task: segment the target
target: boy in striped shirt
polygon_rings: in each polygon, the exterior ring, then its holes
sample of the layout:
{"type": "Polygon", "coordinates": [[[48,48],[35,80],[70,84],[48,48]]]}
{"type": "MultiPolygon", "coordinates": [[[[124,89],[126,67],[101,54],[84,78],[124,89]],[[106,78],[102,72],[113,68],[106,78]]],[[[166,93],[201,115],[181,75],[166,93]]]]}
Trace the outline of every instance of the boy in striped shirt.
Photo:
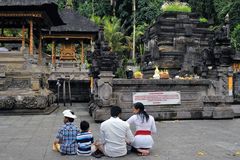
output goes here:
{"type": "Polygon", "coordinates": [[[76,138],[78,146],[77,150],[77,154],[79,155],[86,156],[90,156],[92,152],[92,145],[94,141],[92,133],[89,130],[89,123],[86,121],[82,121],[80,124],[81,133],[80,131],[77,135],[77,138],[76,138]]]}

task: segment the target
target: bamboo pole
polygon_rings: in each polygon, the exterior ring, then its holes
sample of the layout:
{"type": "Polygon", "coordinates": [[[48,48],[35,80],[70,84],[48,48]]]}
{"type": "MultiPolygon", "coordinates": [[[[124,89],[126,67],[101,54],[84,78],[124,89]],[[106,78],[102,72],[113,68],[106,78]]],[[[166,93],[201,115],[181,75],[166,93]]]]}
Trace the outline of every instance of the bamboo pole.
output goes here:
{"type": "Polygon", "coordinates": [[[136,2],[137,1],[133,0],[133,45],[132,56],[132,60],[136,59],[135,58],[135,43],[136,29],[136,2]]]}
{"type": "Polygon", "coordinates": [[[38,55],[38,64],[40,64],[41,66],[42,62],[42,39],[41,30],[40,33],[39,42],[38,55]]]}
{"type": "Polygon", "coordinates": [[[25,48],[25,26],[23,24],[22,29],[22,48],[25,48]]]}
{"type": "Polygon", "coordinates": [[[91,52],[94,52],[94,48],[93,39],[92,36],[90,42],[91,48],[91,52]]]}
{"type": "Polygon", "coordinates": [[[56,52],[55,45],[55,41],[52,41],[52,63],[55,67],[56,60],[56,56],[55,53],[56,55],[55,50],[56,52]]]}
{"type": "Polygon", "coordinates": [[[83,41],[81,41],[81,65],[85,64],[84,63],[84,50],[83,41]]]}
{"type": "Polygon", "coordinates": [[[31,20],[29,21],[30,27],[30,40],[29,51],[30,55],[33,55],[33,46],[34,42],[33,35],[33,20],[31,20]]]}

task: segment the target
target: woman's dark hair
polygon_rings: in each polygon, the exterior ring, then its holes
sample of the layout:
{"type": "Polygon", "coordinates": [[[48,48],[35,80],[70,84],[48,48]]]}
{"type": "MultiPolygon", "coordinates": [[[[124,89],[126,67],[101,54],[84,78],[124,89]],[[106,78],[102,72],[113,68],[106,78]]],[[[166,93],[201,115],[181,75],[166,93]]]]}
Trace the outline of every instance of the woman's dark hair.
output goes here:
{"type": "Polygon", "coordinates": [[[86,121],[81,121],[80,125],[80,129],[83,131],[87,131],[89,128],[89,123],[86,121]]]}
{"type": "Polygon", "coordinates": [[[122,111],[120,107],[118,106],[112,106],[111,109],[111,117],[118,117],[121,112],[122,114],[122,111]]]}
{"type": "Polygon", "coordinates": [[[139,112],[137,114],[141,117],[142,121],[143,122],[144,122],[145,118],[147,122],[149,120],[149,116],[145,110],[143,109],[145,109],[143,104],[140,102],[136,102],[138,103],[134,103],[134,105],[133,105],[135,109],[139,109],[139,112]]]}

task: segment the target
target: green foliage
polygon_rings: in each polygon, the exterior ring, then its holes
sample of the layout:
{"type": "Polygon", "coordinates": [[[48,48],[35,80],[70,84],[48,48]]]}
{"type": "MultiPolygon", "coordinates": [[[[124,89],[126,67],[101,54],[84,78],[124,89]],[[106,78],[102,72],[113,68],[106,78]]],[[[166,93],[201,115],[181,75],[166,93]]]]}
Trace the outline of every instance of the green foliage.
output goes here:
{"type": "Polygon", "coordinates": [[[199,22],[203,23],[207,23],[208,21],[206,18],[202,17],[200,17],[199,20],[199,22]]]}
{"type": "Polygon", "coordinates": [[[148,24],[143,22],[142,24],[136,26],[136,39],[140,38],[143,34],[144,35],[145,30],[148,26],[148,24]]]}
{"type": "Polygon", "coordinates": [[[125,67],[121,67],[117,68],[117,71],[115,72],[115,76],[118,78],[126,78],[126,76],[125,67]]]}
{"type": "Polygon", "coordinates": [[[94,6],[95,14],[93,14],[101,17],[107,16],[111,16],[112,14],[112,8],[110,2],[110,0],[94,0],[94,6]]]}
{"type": "Polygon", "coordinates": [[[61,9],[63,9],[65,6],[65,0],[57,0],[58,7],[61,9]]]}
{"type": "Polygon", "coordinates": [[[240,24],[236,25],[236,26],[231,34],[231,41],[235,49],[239,50],[240,52],[240,24]]]}
{"type": "Polygon", "coordinates": [[[191,7],[186,3],[176,1],[174,2],[166,2],[163,4],[161,9],[163,10],[161,11],[167,12],[171,11],[176,12],[191,12],[191,7]]]}
{"type": "Polygon", "coordinates": [[[97,16],[92,16],[91,20],[95,22],[95,23],[99,25],[103,25],[104,29],[104,35],[106,40],[111,48],[113,52],[121,52],[127,47],[122,43],[125,41],[125,37],[123,33],[121,31],[121,20],[116,17],[111,17],[105,16],[102,18],[101,18],[97,16]]]}
{"type": "Polygon", "coordinates": [[[125,37],[123,33],[121,31],[121,20],[116,17],[105,17],[103,18],[104,24],[104,33],[105,39],[109,42],[109,46],[111,47],[113,52],[121,52],[125,49],[124,48],[123,42],[125,37]]]}
{"type": "MultiPolygon", "coordinates": [[[[137,41],[142,35],[144,35],[145,30],[148,26],[145,22],[144,24],[138,25],[136,27],[135,37],[137,41]]],[[[126,48],[128,52],[132,51],[133,47],[133,33],[129,36],[124,37],[126,38],[126,48]]],[[[142,44],[140,43],[136,43],[136,47],[138,51],[139,49],[141,55],[142,53],[143,55],[144,49],[143,51],[142,44]]]]}
{"type": "Polygon", "coordinates": [[[162,13],[161,9],[160,9],[164,1],[165,0],[148,0],[150,1],[142,0],[138,0],[136,14],[136,20],[138,25],[145,24],[143,23],[149,24],[153,23],[156,18],[162,13]]]}
{"type": "Polygon", "coordinates": [[[210,25],[208,29],[211,31],[215,31],[220,30],[222,26],[220,25],[211,25],[211,27],[210,25]]]}
{"type": "Polygon", "coordinates": [[[78,10],[81,14],[82,15],[86,17],[90,17],[89,18],[93,15],[93,16],[97,16],[101,17],[108,16],[112,15],[112,8],[110,4],[110,0],[84,0],[84,1],[78,4],[78,10]]]}
{"type": "Polygon", "coordinates": [[[227,14],[231,10],[233,3],[232,1],[226,0],[214,0],[214,4],[217,15],[216,16],[218,20],[218,21],[223,22],[224,22],[224,19],[227,14]]]}
{"type": "Polygon", "coordinates": [[[240,2],[239,0],[235,0],[233,4],[232,3],[232,7],[229,12],[230,22],[230,23],[232,26],[233,27],[237,25],[239,22],[240,24],[240,2]]]}
{"type": "Polygon", "coordinates": [[[52,44],[50,43],[49,42],[45,48],[44,48],[46,53],[51,55],[52,51],[52,44]]]}
{"type": "Polygon", "coordinates": [[[79,4],[82,3],[82,0],[57,0],[58,7],[61,9],[66,8],[67,8],[67,6],[74,9],[77,9],[79,4]]]}
{"type": "Polygon", "coordinates": [[[238,0],[214,0],[214,3],[217,15],[216,15],[218,24],[219,23],[224,23],[224,22],[225,17],[228,13],[230,22],[231,27],[231,31],[240,21],[240,1],[238,0]]]}
{"type": "MultiPolygon", "coordinates": [[[[141,25],[145,23],[148,24],[152,24],[157,17],[162,13],[161,9],[160,9],[164,1],[165,0],[147,0],[149,1],[143,0],[136,0],[136,25],[141,25]]],[[[133,16],[132,5],[132,0],[123,0],[121,1],[117,1],[116,12],[116,16],[120,18],[121,20],[122,25],[127,35],[131,35],[132,29],[133,16]]]]}
{"type": "MultiPolygon", "coordinates": [[[[210,23],[214,21],[214,26],[209,29],[214,30],[225,23],[225,17],[227,14],[229,15],[231,31],[232,32],[231,37],[233,46],[239,49],[238,42],[240,36],[238,27],[240,22],[240,0],[179,0],[180,2],[176,2],[175,0],[170,0],[172,1],[165,4],[162,8],[168,4],[178,4],[170,6],[167,10],[161,10],[161,7],[165,0],[136,0],[136,39],[144,33],[144,29],[149,25],[153,23],[156,19],[163,11],[196,12],[207,19],[200,18],[199,21],[202,22],[207,22],[206,19],[210,23]],[[183,1],[188,3],[189,5],[185,3],[181,3],[183,1]]],[[[115,0],[116,4],[115,8],[117,20],[110,18],[107,19],[102,17],[108,17],[113,15],[113,7],[110,0],[57,0],[59,8],[64,8],[69,2],[72,8],[79,11],[81,15],[92,19],[96,24],[100,25],[100,24],[104,25],[105,31],[105,38],[111,43],[109,43],[113,50],[119,52],[128,51],[128,54],[132,49],[132,30],[133,32],[132,24],[133,20],[132,5],[132,0],[123,0],[119,1],[115,0]]],[[[136,47],[137,52],[144,53],[144,47],[137,42],[136,47]]]]}
{"type": "Polygon", "coordinates": [[[133,23],[132,14],[132,1],[128,0],[123,0],[120,4],[120,1],[117,1],[116,12],[116,16],[120,18],[118,19],[121,19],[121,23],[125,31],[128,35],[130,35],[132,31],[132,21],[133,23]]]}
{"type": "Polygon", "coordinates": [[[20,37],[22,36],[22,30],[21,29],[7,28],[5,29],[4,30],[4,36],[20,37]]]}
{"type": "Polygon", "coordinates": [[[91,17],[91,21],[92,21],[99,26],[103,24],[102,18],[101,17],[92,15],[91,17]]]}
{"type": "Polygon", "coordinates": [[[71,8],[73,8],[73,0],[66,0],[66,6],[67,6],[71,8]]]}
{"type": "Polygon", "coordinates": [[[86,2],[79,4],[78,10],[81,15],[89,18],[92,16],[90,15],[94,15],[94,11],[92,7],[92,3],[88,1],[84,1],[86,2]]]}
{"type": "Polygon", "coordinates": [[[193,12],[197,12],[198,13],[202,16],[207,18],[208,19],[213,19],[215,16],[215,12],[214,3],[213,1],[215,0],[188,0],[188,3],[191,7],[193,12]]]}
{"type": "Polygon", "coordinates": [[[92,65],[89,63],[88,62],[86,59],[84,64],[86,65],[86,69],[90,69],[92,65]]]}

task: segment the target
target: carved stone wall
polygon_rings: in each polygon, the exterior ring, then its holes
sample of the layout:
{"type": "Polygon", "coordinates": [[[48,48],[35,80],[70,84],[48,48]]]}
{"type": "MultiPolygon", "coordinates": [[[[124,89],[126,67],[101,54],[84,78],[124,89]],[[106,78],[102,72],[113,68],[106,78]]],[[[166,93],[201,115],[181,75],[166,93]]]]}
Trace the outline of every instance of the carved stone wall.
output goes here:
{"type": "Polygon", "coordinates": [[[147,29],[141,40],[145,44],[143,45],[148,47],[144,55],[142,63],[141,63],[145,78],[152,77],[156,64],[161,69],[168,69],[171,77],[175,77],[175,75],[196,74],[201,77],[216,80],[218,77],[217,68],[224,66],[230,66],[232,61],[232,57],[235,53],[230,44],[229,34],[227,30],[227,23],[219,30],[215,32],[208,29],[210,24],[206,23],[201,23],[199,20],[199,14],[193,13],[165,12],[157,18],[156,22],[147,29]],[[207,67],[212,68],[210,71],[207,67]]]}
{"type": "MultiPolygon", "coordinates": [[[[112,79],[112,92],[111,105],[116,105],[120,106],[123,110],[122,118],[125,119],[129,118],[132,114],[133,92],[148,92],[171,91],[180,91],[181,97],[181,104],[171,105],[162,105],[146,106],[147,112],[152,115],[158,120],[169,119],[193,119],[216,118],[233,118],[234,116],[232,109],[230,107],[233,100],[231,97],[223,96],[219,95],[219,90],[215,86],[219,86],[219,82],[210,80],[153,80],[141,79],[137,80],[133,79],[112,79]]],[[[93,103],[90,107],[90,112],[93,116],[96,121],[101,121],[109,118],[109,113],[110,111],[109,106],[105,106],[100,103],[93,103]]],[[[103,96],[99,99],[102,100],[103,96]]]]}
{"type": "Polygon", "coordinates": [[[26,90],[22,90],[24,93],[21,92],[21,90],[15,90],[16,93],[8,93],[8,95],[3,92],[0,92],[0,109],[1,111],[8,110],[13,110],[21,112],[22,109],[29,110],[27,109],[32,110],[36,109],[41,110],[47,109],[49,107],[54,103],[55,99],[55,97],[53,93],[51,92],[42,91],[42,94],[37,94],[31,91],[26,90]]]}

